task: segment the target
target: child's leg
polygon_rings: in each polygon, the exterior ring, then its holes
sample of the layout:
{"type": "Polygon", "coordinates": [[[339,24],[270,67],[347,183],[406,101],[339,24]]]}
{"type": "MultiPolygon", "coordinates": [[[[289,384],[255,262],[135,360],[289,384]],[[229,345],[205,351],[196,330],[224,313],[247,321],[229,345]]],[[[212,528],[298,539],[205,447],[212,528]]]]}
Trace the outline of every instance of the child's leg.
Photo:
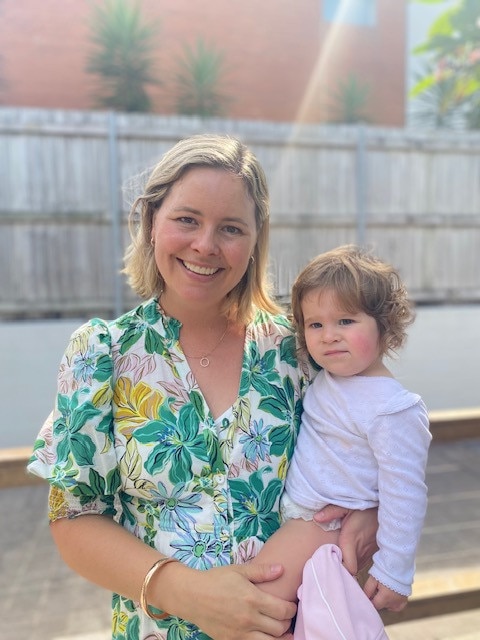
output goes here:
{"type": "Polygon", "coordinates": [[[322,544],[337,544],[340,530],[330,531],[325,531],[313,521],[306,521],[302,519],[291,519],[284,523],[267,541],[255,559],[251,561],[256,563],[279,564],[284,565],[284,572],[281,577],[271,582],[256,584],[259,588],[280,598],[291,601],[297,601],[297,590],[302,581],[302,575],[304,564],[322,544]]]}

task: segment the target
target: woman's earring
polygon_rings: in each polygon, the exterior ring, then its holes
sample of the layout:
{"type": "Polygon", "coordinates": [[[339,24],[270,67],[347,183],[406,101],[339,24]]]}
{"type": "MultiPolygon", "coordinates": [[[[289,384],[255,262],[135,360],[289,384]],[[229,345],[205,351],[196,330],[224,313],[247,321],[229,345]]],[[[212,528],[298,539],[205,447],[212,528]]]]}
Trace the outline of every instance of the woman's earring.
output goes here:
{"type": "Polygon", "coordinates": [[[153,248],[155,245],[155,241],[153,237],[151,237],[150,243],[153,248]]]}
{"type": "Polygon", "coordinates": [[[251,254],[250,260],[252,264],[255,262],[255,257],[252,255],[251,254]]]}

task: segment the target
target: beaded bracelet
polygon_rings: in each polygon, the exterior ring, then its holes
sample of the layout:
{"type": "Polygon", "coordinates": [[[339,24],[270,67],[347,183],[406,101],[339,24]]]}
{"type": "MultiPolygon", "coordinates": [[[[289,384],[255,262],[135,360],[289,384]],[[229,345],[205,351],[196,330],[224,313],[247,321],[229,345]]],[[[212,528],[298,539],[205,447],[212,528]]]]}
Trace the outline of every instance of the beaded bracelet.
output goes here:
{"type": "Polygon", "coordinates": [[[177,559],[170,557],[163,557],[154,563],[145,576],[142,586],[140,596],[140,606],[144,613],[150,618],[154,620],[161,620],[166,618],[170,615],[169,613],[155,614],[150,611],[147,599],[147,593],[150,581],[156,572],[162,567],[168,563],[173,562],[178,562],[177,559]]]}

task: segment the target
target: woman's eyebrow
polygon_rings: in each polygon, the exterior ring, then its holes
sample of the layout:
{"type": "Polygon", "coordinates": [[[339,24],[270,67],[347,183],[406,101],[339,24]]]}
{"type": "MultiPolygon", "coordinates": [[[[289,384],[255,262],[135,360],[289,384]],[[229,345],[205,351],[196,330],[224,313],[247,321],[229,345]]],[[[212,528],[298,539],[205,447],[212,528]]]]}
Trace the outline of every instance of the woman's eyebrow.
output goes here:
{"type": "MultiPolygon", "coordinates": [[[[190,206],[186,205],[180,205],[175,207],[174,207],[173,211],[178,212],[187,212],[192,213],[199,216],[203,216],[202,211],[190,206]]],[[[232,222],[244,226],[248,226],[248,223],[241,217],[231,216],[227,216],[224,218],[222,218],[222,222],[232,222]]]]}

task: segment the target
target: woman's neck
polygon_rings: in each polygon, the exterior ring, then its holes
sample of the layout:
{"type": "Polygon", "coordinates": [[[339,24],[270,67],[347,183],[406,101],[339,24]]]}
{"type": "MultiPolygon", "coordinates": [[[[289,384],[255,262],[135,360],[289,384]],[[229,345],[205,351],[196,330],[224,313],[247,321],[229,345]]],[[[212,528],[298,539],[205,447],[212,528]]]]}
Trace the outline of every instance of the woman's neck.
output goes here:
{"type": "Polygon", "coordinates": [[[205,306],[200,305],[196,307],[189,304],[184,304],[180,301],[176,300],[164,293],[158,299],[159,305],[165,314],[176,319],[181,323],[183,328],[187,330],[191,328],[195,328],[197,333],[201,333],[205,331],[211,332],[216,327],[221,327],[225,326],[226,319],[225,314],[221,312],[219,305],[205,306]]]}

